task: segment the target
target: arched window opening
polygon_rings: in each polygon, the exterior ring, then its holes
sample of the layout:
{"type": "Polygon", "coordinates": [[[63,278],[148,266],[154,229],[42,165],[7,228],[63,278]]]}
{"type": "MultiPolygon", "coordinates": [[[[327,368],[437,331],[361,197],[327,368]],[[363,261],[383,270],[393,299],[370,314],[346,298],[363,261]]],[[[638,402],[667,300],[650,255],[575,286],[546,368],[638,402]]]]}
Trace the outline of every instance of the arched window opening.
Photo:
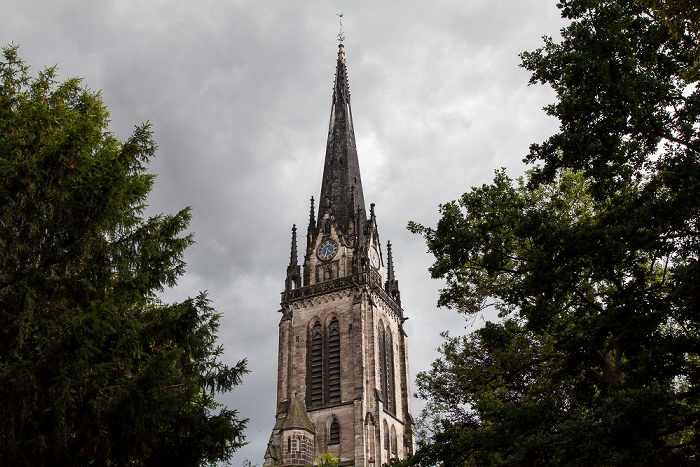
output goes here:
{"type": "Polygon", "coordinates": [[[394,358],[393,339],[391,331],[389,327],[386,328],[380,323],[379,333],[378,352],[380,376],[380,389],[383,397],[384,409],[392,414],[396,412],[394,358]]]}
{"type": "Polygon", "coordinates": [[[310,391],[310,406],[318,406],[323,405],[323,339],[322,326],[320,322],[316,320],[311,331],[309,367],[310,381],[309,380],[310,391]]]}
{"type": "Polygon", "coordinates": [[[395,401],[395,385],[394,362],[393,339],[391,333],[387,331],[386,345],[386,349],[385,353],[386,357],[386,372],[387,376],[386,387],[386,407],[391,413],[395,413],[396,408],[395,401]]]}
{"type": "Polygon", "coordinates": [[[328,398],[329,403],[341,403],[340,380],[340,338],[339,321],[334,317],[329,326],[328,341],[328,387],[329,391],[328,398]]]}
{"type": "Polygon", "coordinates": [[[384,437],[384,449],[388,451],[390,450],[390,437],[388,425],[386,421],[385,420],[383,425],[384,437]]]}
{"type": "Polygon", "coordinates": [[[396,431],[394,426],[392,426],[391,429],[391,451],[392,455],[396,456],[397,454],[397,438],[396,431]]]}
{"type": "Polygon", "coordinates": [[[291,453],[291,448],[292,442],[291,438],[292,437],[288,438],[287,447],[288,448],[287,451],[289,453],[291,453]]]}
{"type": "Polygon", "coordinates": [[[380,323],[379,336],[378,342],[379,352],[378,359],[379,357],[379,368],[380,386],[380,390],[384,399],[386,405],[386,360],[385,335],[384,325],[380,323]]]}
{"type": "Polygon", "coordinates": [[[329,439],[329,445],[336,444],[340,444],[340,426],[338,420],[334,418],[334,419],[330,426],[329,439]]]}
{"type": "Polygon", "coordinates": [[[316,320],[310,330],[307,349],[307,399],[309,407],[316,407],[331,404],[341,403],[341,363],[340,324],[338,318],[333,318],[328,326],[324,328],[320,321],[316,320]]]}
{"type": "Polygon", "coordinates": [[[295,448],[296,452],[300,452],[301,450],[301,444],[299,439],[297,438],[295,441],[295,448]]]}

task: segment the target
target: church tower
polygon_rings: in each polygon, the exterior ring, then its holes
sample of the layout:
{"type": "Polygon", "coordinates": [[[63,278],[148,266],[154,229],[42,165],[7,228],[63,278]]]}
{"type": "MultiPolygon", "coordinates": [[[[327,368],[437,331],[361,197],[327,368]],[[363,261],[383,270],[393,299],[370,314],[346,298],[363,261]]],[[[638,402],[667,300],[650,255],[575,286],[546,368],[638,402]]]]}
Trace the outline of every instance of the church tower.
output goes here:
{"type": "Polygon", "coordinates": [[[411,416],[407,345],[407,337],[403,329],[404,317],[389,242],[384,256],[380,241],[373,203],[366,211],[354,134],[344,50],[340,43],[338,55],[322,184],[316,215],[312,197],[302,265],[298,263],[296,226],[292,227],[291,257],[281,298],[276,419],[265,455],[264,467],[281,466],[313,466],[316,456],[329,452],[340,461],[339,466],[380,466],[393,458],[404,458],[413,453],[415,444],[413,420],[411,416]]]}

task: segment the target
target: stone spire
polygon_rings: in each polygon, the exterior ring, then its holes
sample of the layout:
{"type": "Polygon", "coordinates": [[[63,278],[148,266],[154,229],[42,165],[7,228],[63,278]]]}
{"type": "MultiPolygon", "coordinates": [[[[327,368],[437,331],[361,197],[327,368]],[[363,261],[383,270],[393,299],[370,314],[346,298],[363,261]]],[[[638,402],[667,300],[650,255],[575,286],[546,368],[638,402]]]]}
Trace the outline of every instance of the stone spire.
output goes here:
{"type": "Polygon", "coordinates": [[[330,210],[335,219],[337,227],[347,236],[356,212],[360,208],[362,220],[366,219],[366,215],[351,109],[345,57],[343,44],[339,44],[339,48],[325,160],[320,199],[318,219],[321,220],[326,210],[330,210]]]}
{"type": "Polygon", "coordinates": [[[310,207],[309,222],[307,229],[307,245],[306,249],[305,260],[309,258],[311,254],[311,250],[314,239],[314,234],[316,227],[316,223],[314,209],[314,199],[315,198],[311,197],[310,207]]]}
{"type": "Polygon", "coordinates": [[[394,271],[393,260],[391,247],[391,243],[389,241],[387,244],[387,261],[388,265],[387,270],[387,279],[385,283],[385,288],[386,292],[390,295],[399,306],[401,305],[399,288],[398,287],[398,282],[395,278],[394,271]]]}
{"type": "Polygon", "coordinates": [[[296,230],[297,232],[296,225],[293,225],[292,232],[292,237],[290,258],[290,262],[287,269],[287,277],[285,286],[285,290],[289,291],[297,287],[301,286],[301,269],[298,263],[297,243],[296,230]]]}
{"type": "MultiPolygon", "coordinates": [[[[354,273],[360,273],[364,272],[368,266],[366,255],[364,234],[365,228],[357,228],[355,233],[356,237],[355,243],[356,245],[355,260],[354,273]]],[[[360,226],[366,216],[358,205],[356,212],[356,225],[360,226]]]]}

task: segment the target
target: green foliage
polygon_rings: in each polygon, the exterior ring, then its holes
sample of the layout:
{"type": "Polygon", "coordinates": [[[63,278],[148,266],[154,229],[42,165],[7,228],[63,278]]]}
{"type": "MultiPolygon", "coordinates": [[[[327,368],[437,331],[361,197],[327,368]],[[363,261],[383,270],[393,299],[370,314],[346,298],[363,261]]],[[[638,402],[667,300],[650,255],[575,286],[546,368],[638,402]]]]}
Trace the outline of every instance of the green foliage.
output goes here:
{"type": "Polygon", "coordinates": [[[399,458],[391,458],[388,463],[384,463],[382,467],[400,467],[409,465],[411,464],[406,463],[406,461],[398,459],[399,458]]]}
{"type": "Polygon", "coordinates": [[[339,463],[339,460],[335,458],[332,454],[328,453],[324,453],[317,457],[316,461],[316,465],[320,467],[337,467],[339,463]]]}
{"type": "Polygon", "coordinates": [[[692,46],[688,48],[688,55],[690,60],[685,69],[681,71],[681,75],[685,78],[691,80],[696,80],[700,78],[700,4],[692,0],[637,0],[638,3],[649,9],[649,14],[653,16],[668,28],[674,38],[689,41],[694,44],[694,49],[692,46]]]}
{"type": "Polygon", "coordinates": [[[183,234],[190,220],[189,208],[172,215],[143,218],[144,203],[155,178],[144,171],[156,148],[148,124],[136,128],[129,140],[120,143],[108,130],[108,114],[99,94],[82,88],[77,78],[58,83],[55,68],[48,68],[32,80],[15,47],[7,47],[0,65],[0,340],[0,465],[200,465],[226,460],[242,444],[245,421],[213,400],[215,392],[230,391],[247,371],[243,360],[230,368],[219,361],[223,349],[215,344],[219,316],[209,305],[205,294],[174,304],[162,304],[155,295],[166,286],[173,286],[184,271],[183,252],[193,242],[191,234],[183,234]]]}
{"type": "Polygon", "coordinates": [[[544,110],[561,121],[560,132],[541,144],[533,144],[527,161],[541,163],[517,183],[498,171],[492,184],[473,189],[457,201],[441,206],[442,217],[434,229],[411,223],[409,229],[424,236],[435,259],[431,275],[448,280],[438,303],[471,316],[492,305],[503,318],[464,338],[446,335],[440,358],[429,371],[418,375],[418,395],[428,401],[422,420],[425,439],[411,465],[481,465],[520,464],[585,465],[689,465],[698,462],[700,408],[700,318],[698,314],[700,246],[697,239],[700,222],[700,93],[693,70],[698,36],[687,22],[672,28],[667,17],[632,0],[562,0],[562,16],[571,20],[559,44],[546,37],[542,49],[522,54],[523,66],[532,72],[531,82],[552,85],[558,101],[544,110]]]}

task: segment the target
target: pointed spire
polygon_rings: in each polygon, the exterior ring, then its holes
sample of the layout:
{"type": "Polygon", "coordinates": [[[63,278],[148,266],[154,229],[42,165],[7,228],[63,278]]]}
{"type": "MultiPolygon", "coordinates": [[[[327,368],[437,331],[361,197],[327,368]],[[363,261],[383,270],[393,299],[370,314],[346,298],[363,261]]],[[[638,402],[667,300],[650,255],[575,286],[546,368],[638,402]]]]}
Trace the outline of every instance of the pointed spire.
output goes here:
{"type": "Polygon", "coordinates": [[[315,222],[314,203],[314,199],[312,195],[310,202],[310,211],[309,228],[315,227],[316,221],[315,222]]]}
{"type": "Polygon", "coordinates": [[[349,88],[347,75],[346,62],[344,50],[344,44],[339,44],[338,60],[336,72],[336,78],[334,87],[333,104],[341,103],[345,103],[349,104],[350,98],[349,88]]]}
{"type": "Polygon", "coordinates": [[[367,265],[363,262],[365,254],[364,249],[364,214],[358,205],[356,213],[356,237],[355,260],[355,273],[363,273],[367,265]]]}
{"type": "Polygon", "coordinates": [[[387,281],[389,282],[393,282],[394,280],[394,275],[393,260],[391,247],[391,243],[387,241],[387,248],[388,268],[387,281]]]}
{"type": "Polygon", "coordinates": [[[297,255],[298,257],[297,248],[297,242],[296,233],[297,231],[296,226],[294,223],[292,230],[292,242],[291,247],[290,262],[289,267],[292,267],[297,265],[298,264],[298,260],[297,255]]]}
{"type": "Polygon", "coordinates": [[[398,282],[395,278],[392,251],[390,241],[387,244],[387,260],[388,266],[387,279],[385,283],[385,288],[386,292],[390,295],[399,306],[401,305],[400,292],[398,286],[398,282]]]}
{"type": "Polygon", "coordinates": [[[314,208],[314,199],[312,195],[310,205],[309,223],[307,229],[307,242],[306,249],[305,260],[309,258],[311,254],[311,250],[314,240],[314,235],[316,228],[316,224],[314,208]]]}
{"type": "Polygon", "coordinates": [[[315,428],[306,411],[303,401],[295,400],[291,405],[286,415],[282,430],[287,430],[302,429],[307,431],[310,433],[315,434],[315,428]]]}
{"type": "Polygon", "coordinates": [[[290,258],[290,262],[287,271],[287,278],[285,282],[285,291],[289,291],[300,286],[301,284],[301,269],[298,263],[297,242],[296,232],[297,232],[296,226],[294,223],[292,230],[292,237],[290,258]]]}
{"type": "Polygon", "coordinates": [[[366,217],[363,193],[350,104],[350,97],[345,60],[344,46],[340,43],[339,48],[327,145],[321,191],[321,199],[325,201],[319,205],[318,216],[320,220],[327,210],[331,209],[337,226],[344,234],[348,234],[349,225],[355,215],[357,208],[361,210],[364,220],[366,217]]]}

